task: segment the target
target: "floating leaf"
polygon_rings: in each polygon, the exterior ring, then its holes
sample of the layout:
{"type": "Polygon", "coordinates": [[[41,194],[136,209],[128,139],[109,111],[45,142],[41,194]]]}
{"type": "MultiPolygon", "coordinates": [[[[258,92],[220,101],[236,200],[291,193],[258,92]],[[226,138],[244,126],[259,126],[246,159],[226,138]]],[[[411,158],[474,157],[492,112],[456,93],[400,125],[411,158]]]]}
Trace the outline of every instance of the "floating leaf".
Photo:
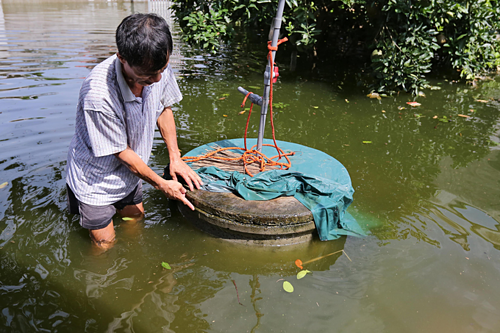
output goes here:
{"type": "Polygon", "coordinates": [[[312,106],[313,108],[318,109],[320,107],[316,106],[312,106]]]}
{"type": "Polygon", "coordinates": [[[416,107],[421,105],[420,103],[416,102],[412,101],[414,102],[409,102],[405,103],[413,107],[416,107]]]}
{"type": "Polygon", "coordinates": [[[301,269],[303,269],[302,262],[300,259],[297,259],[295,262],[296,266],[300,268],[301,269]]]}
{"type": "Polygon", "coordinates": [[[166,262],[162,262],[161,264],[163,268],[171,270],[169,269],[171,269],[170,265],[166,262]]]}
{"type": "Polygon", "coordinates": [[[434,117],[433,115],[433,119],[437,119],[438,117],[436,114],[434,117]]]}
{"type": "Polygon", "coordinates": [[[241,111],[238,113],[241,115],[245,113],[247,111],[245,110],[241,111]]]}
{"type": "Polygon", "coordinates": [[[487,100],[483,100],[479,99],[475,101],[483,103],[488,103],[488,101],[487,100]]]}
{"type": "Polygon", "coordinates": [[[260,87],[256,86],[249,86],[249,88],[254,89],[260,89],[260,87]]]}
{"type": "Polygon", "coordinates": [[[229,117],[227,115],[223,115],[223,117],[229,117]]]}
{"type": "Polygon", "coordinates": [[[3,182],[5,183],[0,184],[0,189],[1,189],[7,186],[8,184],[8,182],[3,182]]]}
{"type": "Polygon", "coordinates": [[[377,93],[375,92],[373,92],[369,94],[366,96],[372,99],[376,99],[381,100],[381,96],[377,93]]]}
{"type": "Polygon", "coordinates": [[[301,278],[305,277],[306,274],[311,273],[312,273],[311,271],[307,270],[304,270],[300,271],[297,275],[297,279],[303,279],[301,278]]]}
{"type": "Polygon", "coordinates": [[[274,103],[272,104],[273,108],[279,109],[283,109],[289,106],[289,104],[281,103],[283,102],[277,102],[279,103],[274,103]]]}
{"type": "Polygon", "coordinates": [[[225,100],[226,98],[227,97],[223,97],[219,98],[219,100],[225,100]]]}
{"type": "Polygon", "coordinates": [[[295,290],[294,289],[293,285],[289,282],[288,281],[284,281],[283,284],[283,288],[286,292],[291,293],[295,290]]]}
{"type": "Polygon", "coordinates": [[[371,141],[363,141],[364,144],[370,144],[373,142],[371,141]]]}
{"type": "Polygon", "coordinates": [[[347,99],[344,100],[346,101],[344,102],[349,103],[349,100],[347,99]]]}
{"type": "Polygon", "coordinates": [[[400,106],[399,107],[398,105],[398,110],[403,110],[407,108],[400,106]]]}
{"type": "Polygon", "coordinates": [[[469,118],[472,117],[468,115],[458,114],[459,117],[469,118]]]}
{"type": "Polygon", "coordinates": [[[133,220],[133,218],[127,217],[122,217],[122,220],[127,221],[133,220]]]}
{"type": "Polygon", "coordinates": [[[424,97],[426,97],[425,93],[421,92],[418,92],[418,96],[426,98],[424,97]]]}

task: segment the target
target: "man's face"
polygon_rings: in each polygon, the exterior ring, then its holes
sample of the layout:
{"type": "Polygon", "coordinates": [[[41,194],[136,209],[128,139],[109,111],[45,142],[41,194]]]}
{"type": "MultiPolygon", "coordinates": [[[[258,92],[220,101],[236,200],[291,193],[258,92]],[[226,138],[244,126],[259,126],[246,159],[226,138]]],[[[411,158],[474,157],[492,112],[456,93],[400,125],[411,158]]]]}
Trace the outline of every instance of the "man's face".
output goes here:
{"type": "Polygon", "coordinates": [[[161,80],[161,74],[165,69],[167,67],[168,63],[161,69],[157,71],[150,71],[134,66],[130,66],[126,60],[119,56],[120,61],[122,64],[123,71],[125,75],[125,79],[129,85],[138,84],[142,86],[148,86],[152,84],[161,80]]]}

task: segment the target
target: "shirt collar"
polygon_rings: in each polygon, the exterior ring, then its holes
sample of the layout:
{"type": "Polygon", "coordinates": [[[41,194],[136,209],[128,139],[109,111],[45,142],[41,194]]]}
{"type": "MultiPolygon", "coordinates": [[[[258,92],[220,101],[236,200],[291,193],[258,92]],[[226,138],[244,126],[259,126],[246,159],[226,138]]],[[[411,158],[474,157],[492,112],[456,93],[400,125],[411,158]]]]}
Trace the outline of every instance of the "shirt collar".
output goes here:
{"type": "Polygon", "coordinates": [[[127,84],[124,77],[123,76],[121,63],[118,57],[115,55],[116,59],[115,60],[115,68],[118,85],[119,85],[122,96],[125,102],[131,102],[136,100],[135,96],[132,92],[130,88],[127,84]]]}

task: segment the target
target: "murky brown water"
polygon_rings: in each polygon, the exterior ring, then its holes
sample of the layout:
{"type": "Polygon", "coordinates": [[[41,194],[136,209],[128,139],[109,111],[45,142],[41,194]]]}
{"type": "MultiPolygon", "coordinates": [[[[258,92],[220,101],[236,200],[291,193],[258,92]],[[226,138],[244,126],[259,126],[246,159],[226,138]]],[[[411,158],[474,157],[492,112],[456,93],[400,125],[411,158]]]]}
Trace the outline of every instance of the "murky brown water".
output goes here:
{"type": "MultiPolygon", "coordinates": [[[[500,328],[500,259],[500,155],[499,150],[500,78],[483,82],[478,88],[444,81],[433,83],[443,89],[426,91],[427,97],[418,99],[422,106],[410,110],[408,94],[379,100],[369,99],[361,89],[349,89],[323,72],[319,81],[316,74],[303,69],[300,74],[287,72],[284,58],[274,100],[290,105],[276,114],[276,138],[320,149],[341,161],[350,173],[356,191],[350,213],[371,228],[370,236],[313,243],[291,248],[245,248],[220,241],[197,230],[179,214],[177,207],[149,185],[145,186],[146,221],[132,228],[117,222],[117,246],[104,255],[94,256],[86,231],[80,228],[76,218],[68,214],[65,205],[65,169],[67,148],[73,133],[77,96],[82,80],[98,62],[115,52],[114,30],[122,18],[134,11],[148,12],[148,2],[92,1],[0,1],[0,182],[9,184],[0,190],[0,332],[103,332],[247,332],[498,332],[500,328]],[[340,253],[305,266],[313,273],[297,281],[294,259],[306,260],[344,249],[352,261],[340,253]],[[284,293],[281,278],[290,281],[296,289],[292,294],[284,293]],[[161,267],[163,260],[173,267],[169,272],[161,267]],[[238,305],[235,283],[243,305],[238,305]]],[[[172,60],[185,98],[176,108],[180,149],[186,152],[197,146],[226,138],[242,137],[246,117],[238,115],[242,97],[236,90],[238,85],[261,86],[266,51],[258,46],[251,53],[247,46],[235,47],[213,57],[176,42],[177,50],[172,60]]],[[[168,160],[167,150],[157,135],[151,167],[159,173],[168,160]]],[[[250,129],[256,135],[258,123],[255,117],[250,129]]]]}

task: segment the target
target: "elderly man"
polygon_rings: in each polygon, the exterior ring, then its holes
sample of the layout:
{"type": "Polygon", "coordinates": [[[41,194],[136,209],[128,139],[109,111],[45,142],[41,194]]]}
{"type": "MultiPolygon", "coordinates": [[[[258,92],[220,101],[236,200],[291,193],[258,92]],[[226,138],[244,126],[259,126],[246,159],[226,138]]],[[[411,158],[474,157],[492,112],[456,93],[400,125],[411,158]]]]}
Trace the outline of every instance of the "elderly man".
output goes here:
{"type": "Polygon", "coordinates": [[[142,201],[142,179],[163,192],[168,198],[182,201],[193,210],[193,206],[185,197],[186,190],[177,180],[180,175],[192,190],[202,185],[201,178],[182,161],[177,143],[175,124],[171,106],[180,101],[182,97],[168,61],[173,49],[171,35],[167,24],[164,19],[153,14],[134,14],[125,18],[118,27],[116,33],[117,53],[96,66],[85,80],[81,88],[77,109],[75,132],[68,152],[67,175],[68,205],[71,213],[80,215],[80,225],[89,230],[92,239],[96,245],[107,248],[114,243],[115,235],[112,217],[117,212],[126,217],[141,217],[144,213],[142,201]],[[147,166],[153,143],[155,123],[169,151],[171,180],[165,180],[147,166]]]}

